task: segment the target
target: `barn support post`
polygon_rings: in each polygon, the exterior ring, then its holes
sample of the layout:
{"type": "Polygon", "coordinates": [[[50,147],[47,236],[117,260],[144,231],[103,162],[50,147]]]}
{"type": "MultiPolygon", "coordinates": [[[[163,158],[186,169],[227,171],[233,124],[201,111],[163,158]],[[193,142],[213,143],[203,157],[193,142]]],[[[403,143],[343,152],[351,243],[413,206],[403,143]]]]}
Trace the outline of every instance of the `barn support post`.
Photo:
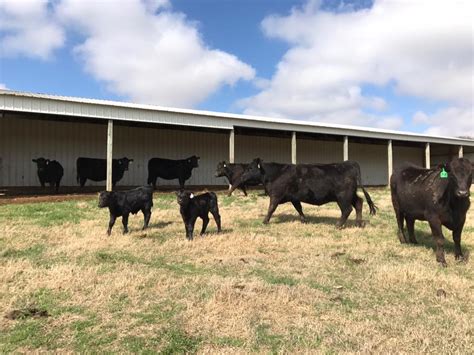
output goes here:
{"type": "Polygon", "coordinates": [[[107,157],[106,184],[106,190],[108,191],[112,191],[113,186],[112,185],[112,168],[113,146],[113,120],[108,120],[107,141],[107,157]]]}
{"type": "Polygon", "coordinates": [[[463,147],[461,144],[458,148],[458,156],[459,158],[463,158],[463,147]]]}
{"type": "Polygon", "coordinates": [[[297,147],[296,136],[296,132],[294,131],[292,132],[291,145],[291,160],[292,164],[297,164],[297,147]]]}
{"type": "Polygon", "coordinates": [[[343,145],[343,160],[345,161],[349,160],[349,145],[348,136],[344,136],[343,145]]]}
{"type": "Polygon", "coordinates": [[[428,141],[425,146],[425,168],[429,169],[431,167],[430,158],[430,144],[428,141]]]}
{"type": "Polygon", "coordinates": [[[231,131],[230,129],[229,140],[229,163],[233,164],[234,162],[235,164],[235,133],[233,128],[231,131]]]}
{"type": "Polygon", "coordinates": [[[393,145],[392,140],[388,140],[387,151],[388,170],[388,178],[387,185],[390,185],[390,178],[393,172],[393,145]]]}

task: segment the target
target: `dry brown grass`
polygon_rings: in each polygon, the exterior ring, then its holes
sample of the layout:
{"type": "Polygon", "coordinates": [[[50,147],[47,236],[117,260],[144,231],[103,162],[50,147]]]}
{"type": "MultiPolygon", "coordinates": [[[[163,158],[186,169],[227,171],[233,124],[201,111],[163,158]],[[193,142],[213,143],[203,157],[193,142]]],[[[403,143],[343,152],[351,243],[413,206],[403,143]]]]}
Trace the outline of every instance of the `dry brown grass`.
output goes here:
{"type": "MultiPolygon", "coordinates": [[[[446,232],[448,269],[442,269],[436,264],[428,226],[420,221],[416,224],[419,246],[400,245],[396,236],[396,226],[387,189],[371,189],[370,193],[380,208],[377,216],[369,218],[365,230],[350,226],[342,231],[334,228],[339,212],[334,203],[321,207],[303,206],[310,223],[301,225],[292,205],[279,206],[268,227],[261,224],[269,200],[253,191],[247,199],[238,192],[230,199],[219,193],[224,232],[218,235],[212,219],[206,237],[187,242],[184,236],[184,229],[173,194],[156,194],[150,230],[141,232],[142,216],[130,217],[130,234],[122,236],[120,223],[116,224],[110,238],[105,237],[108,211],[97,209],[95,200],[43,204],[39,211],[34,204],[0,207],[0,352],[42,350],[65,351],[146,351],[217,353],[278,352],[441,352],[474,353],[474,273],[471,261],[455,263],[451,236],[446,232]],[[50,317],[38,319],[9,320],[2,317],[8,312],[33,304],[48,310],[50,317]]],[[[470,209],[462,241],[463,252],[474,251],[474,211],[470,209]]]]}

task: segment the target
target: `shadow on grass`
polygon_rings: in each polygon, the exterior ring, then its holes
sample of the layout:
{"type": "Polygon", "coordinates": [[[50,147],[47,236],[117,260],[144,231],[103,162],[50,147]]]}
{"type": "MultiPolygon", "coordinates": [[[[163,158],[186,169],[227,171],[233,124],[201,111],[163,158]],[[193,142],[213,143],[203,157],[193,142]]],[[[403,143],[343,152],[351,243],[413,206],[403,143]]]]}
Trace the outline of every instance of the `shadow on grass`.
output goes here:
{"type": "MultiPolygon", "coordinates": [[[[340,218],[336,217],[314,216],[305,215],[308,224],[322,224],[336,227],[336,225],[340,218]]],[[[270,223],[284,223],[289,222],[300,221],[300,218],[298,214],[288,214],[282,213],[284,214],[275,214],[270,221],[270,223]]],[[[345,224],[345,228],[349,228],[356,227],[356,224],[354,219],[349,218],[345,224]]],[[[369,224],[369,221],[363,220],[364,224],[367,225],[369,224]]]]}
{"type": "Polygon", "coordinates": [[[161,222],[154,223],[150,223],[148,226],[149,230],[151,228],[160,228],[160,229],[165,227],[171,224],[173,224],[173,222],[169,221],[159,221],[161,222]]]}
{"type": "MultiPolygon", "coordinates": [[[[427,249],[431,249],[434,252],[436,252],[436,245],[431,233],[426,231],[415,230],[415,236],[418,243],[416,244],[407,243],[407,245],[418,247],[422,247],[427,249]]],[[[446,253],[454,254],[454,243],[452,239],[452,232],[445,229],[443,232],[445,238],[444,247],[446,253]]],[[[461,248],[463,252],[465,260],[467,261],[469,257],[469,252],[463,248],[462,243],[462,236],[461,238],[461,248]]],[[[407,235],[408,237],[408,233],[406,231],[407,235]]]]}

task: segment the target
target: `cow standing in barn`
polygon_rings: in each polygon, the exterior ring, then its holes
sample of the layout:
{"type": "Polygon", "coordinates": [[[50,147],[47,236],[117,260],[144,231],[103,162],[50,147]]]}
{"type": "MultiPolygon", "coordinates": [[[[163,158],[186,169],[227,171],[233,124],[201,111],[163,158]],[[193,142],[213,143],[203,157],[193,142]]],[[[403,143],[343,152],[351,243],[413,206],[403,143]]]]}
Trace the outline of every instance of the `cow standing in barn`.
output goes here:
{"type": "MultiPolygon", "coordinates": [[[[76,162],[77,172],[77,181],[82,188],[88,179],[95,181],[102,181],[106,180],[106,169],[107,163],[106,159],[102,159],[79,157],[76,162]]],[[[126,157],[119,159],[112,159],[112,183],[114,187],[117,182],[121,180],[126,170],[127,172],[129,168],[129,164],[133,162],[133,159],[129,159],[126,157]]]]}
{"type": "Polygon", "coordinates": [[[177,179],[179,180],[180,189],[184,189],[185,181],[191,177],[193,169],[199,166],[198,162],[200,157],[194,155],[185,159],[176,160],[159,158],[153,158],[148,161],[148,176],[147,183],[152,184],[154,189],[156,189],[156,181],[158,177],[168,180],[177,179]]]}
{"type": "Polygon", "coordinates": [[[45,183],[49,183],[51,187],[55,185],[55,192],[58,193],[61,180],[64,174],[64,170],[62,166],[58,161],[54,160],[47,159],[40,157],[42,158],[32,159],[33,162],[37,164],[37,173],[41,186],[44,187],[45,183]]]}
{"type": "Polygon", "coordinates": [[[436,244],[436,259],[442,266],[446,266],[444,247],[444,237],[442,231],[443,225],[452,231],[455,250],[455,257],[458,261],[463,259],[461,248],[461,235],[470,203],[470,188],[472,181],[472,166],[468,159],[457,158],[448,163],[440,165],[432,169],[426,169],[407,163],[395,170],[390,180],[392,201],[398,225],[398,236],[401,243],[417,243],[414,230],[415,220],[428,221],[436,244]],[[404,229],[404,221],[407,225],[408,239],[404,229]]]}
{"type": "Polygon", "coordinates": [[[113,225],[118,217],[122,217],[123,233],[128,233],[128,219],[130,213],[135,214],[142,210],[144,217],[144,224],[143,229],[147,229],[151,216],[151,209],[153,205],[153,188],[146,186],[130,190],[114,192],[102,191],[99,195],[99,200],[98,207],[101,208],[109,207],[110,217],[107,233],[110,236],[113,225]]]}
{"type": "Polygon", "coordinates": [[[263,222],[267,224],[279,204],[291,202],[299,214],[302,222],[307,222],[303,212],[301,202],[316,205],[320,205],[336,201],[341,211],[341,217],[337,224],[337,228],[343,228],[354,206],[356,210],[356,225],[360,227],[364,225],[362,218],[363,201],[357,194],[357,187],[361,187],[365,196],[370,209],[370,214],[376,214],[376,207],[361,182],[360,168],[357,162],[349,161],[331,164],[291,164],[265,163],[258,158],[253,160],[242,176],[242,181],[261,179],[270,198],[269,210],[263,222]]]}

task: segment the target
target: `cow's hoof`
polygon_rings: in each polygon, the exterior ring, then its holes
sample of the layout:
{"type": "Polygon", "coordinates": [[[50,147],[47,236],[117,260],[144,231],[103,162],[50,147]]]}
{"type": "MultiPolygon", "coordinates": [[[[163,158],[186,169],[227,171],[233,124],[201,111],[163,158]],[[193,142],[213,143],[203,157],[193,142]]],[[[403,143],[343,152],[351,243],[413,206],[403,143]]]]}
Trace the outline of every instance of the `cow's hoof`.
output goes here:
{"type": "Polygon", "coordinates": [[[263,223],[265,225],[269,224],[269,221],[265,220],[261,223],[263,223]]]}
{"type": "Polygon", "coordinates": [[[459,262],[465,262],[466,260],[462,254],[461,255],[457,255],[455,256],[455,260],[459,262]]]}
{"type": "Polygon", "coordinates": [[[356,221],[356,226],[360,228],[364,228],[366,225],[367,224],[363,221],[356,221]]]}
{"type": "Polygon", "coordinates": [[[414,245],[418,244],[417,240],[410,240],[411,245],[412,244],[416,244],[414,245]]]}
{"type": "Polygon", "coordinates": [[[445,260],[443,261],[438,261],[439,265],[444,268],[446,268],[448,266],[445,260]]]}

